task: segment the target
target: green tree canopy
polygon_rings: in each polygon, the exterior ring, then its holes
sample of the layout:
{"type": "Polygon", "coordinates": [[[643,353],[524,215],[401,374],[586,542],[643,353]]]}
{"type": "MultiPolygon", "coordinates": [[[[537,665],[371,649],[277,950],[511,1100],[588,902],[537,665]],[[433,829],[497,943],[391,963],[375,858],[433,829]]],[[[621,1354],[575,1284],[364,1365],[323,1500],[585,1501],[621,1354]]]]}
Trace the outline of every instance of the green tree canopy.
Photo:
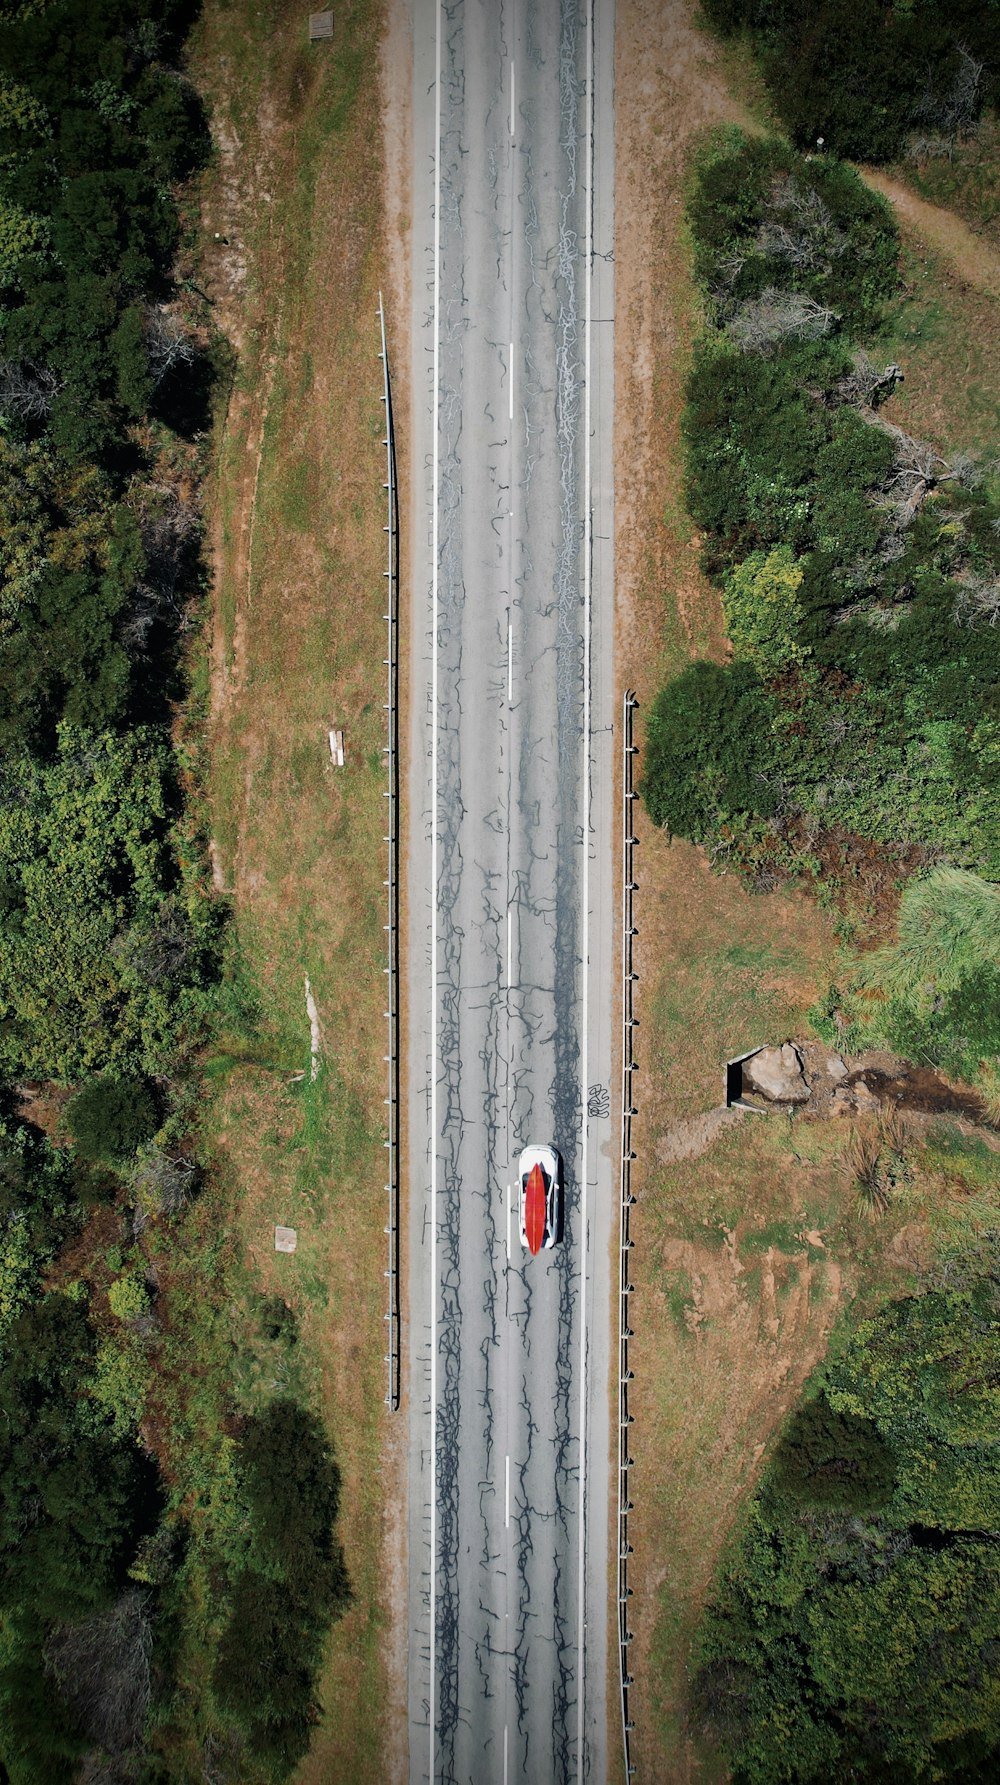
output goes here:
{"type": "Polygon", "coordinates": [[[960,1781],[980,1777],[1000,1749],[1000,1677],[996,1637],[1000,1608],[996,1545],[1000,1521],[1000,1467],[995,1440],[1000,1421],[1000,1240],[995,1236],[916,1295],[891,1304],[860,1327],[842,1357],[821,1369],[812,1397],[789,1422],[727,1562],[703,1631],[697,1693],[701,1715],[726,1749],[736,1777],[754,1785],[848,1777],[960,1781]]]}

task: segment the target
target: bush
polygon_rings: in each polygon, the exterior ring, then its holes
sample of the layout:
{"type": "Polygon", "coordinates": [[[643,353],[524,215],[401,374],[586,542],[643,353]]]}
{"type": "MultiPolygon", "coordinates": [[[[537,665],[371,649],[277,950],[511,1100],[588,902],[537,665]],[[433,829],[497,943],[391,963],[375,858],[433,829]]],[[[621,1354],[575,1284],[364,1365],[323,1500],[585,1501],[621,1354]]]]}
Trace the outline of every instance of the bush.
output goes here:
{"type": "Polygon", "coordinates": [[[872,0],[718,0],[705,0],[705,15],[724,34],[748,27],[757,46],[773,104],[798,146],[812,149],[821,137],[827,150],[844,157],[878,162],[898,155],[908,131],[917,125],[951,136],[972,126],[995,89],[995,12],[989,0],[949,0],[949,4],[901,4],[887,7],[872,0]]]}
{"type": "Polygon", "coordinates": [[[726,814],[747,809],[768,812],[774,808],[766,777],[771,751],[769,706],[753,667],[739,664],[730,670],[700,661],[690,666],[656,697],[647,722],[641,791],[652,822],[671,833],[702,841],[726,814]]]}
{"type": "Polygon", "coordinates": [[[891,1449],[883,1442],[872,1422],[850,1411],[837,1412],[822,1394],[799,1409],[785,1427],[770,1477],[771,1490],[795,1503],[860,1512],[884,1505],[891,1499],[896,1479],[891,1449]]]}
{"type": "Polygon", "coordinates": [[[777,546],[767,553],[752,553],[726,577],[724,603],[727,628],[736,656],[750,662],[763,679],[776,677],[804,660],[808,650],[797,638],[802,615],[797,598],[804,570],[788,546],[777,546]]]}
{"type": "Polygon", "coordinates": [[[982,1065],[1000,1054],[1000,887],[966,871],[944,865],[906,887],[901,898],[896,942],[860,958],[845,994],[846,1009],[858,1040],[886,1044],[918,1059],[973,1078],[982,1065]]]}
{"type": "Polygon", "coordinates": [[[155,1101],[147,1085],[139,1080],[100,1078],[92,1081],[76,1094],[67,1107],[66,1118],[77,1150],[87,1160],[112,1164],[131,1158],[144,1143],[150,1140],[159,1124],[155,1101]]]}
{"type": "Polygon", "coordinates": [[[825,313],[824,333],[841,325],[849,331],[870,329],[879,319],[885,304],[897,288],[898,238],[891,208],[848,167],[825,156],[805,159],[778,139],[749,138],[729,127],[713,134],[699,158],[688,211],[695,238],[695,274],[712,298],[719,321],[731,319],[744,306],[761,300],[765,291],[795,295],[825,313]]]}

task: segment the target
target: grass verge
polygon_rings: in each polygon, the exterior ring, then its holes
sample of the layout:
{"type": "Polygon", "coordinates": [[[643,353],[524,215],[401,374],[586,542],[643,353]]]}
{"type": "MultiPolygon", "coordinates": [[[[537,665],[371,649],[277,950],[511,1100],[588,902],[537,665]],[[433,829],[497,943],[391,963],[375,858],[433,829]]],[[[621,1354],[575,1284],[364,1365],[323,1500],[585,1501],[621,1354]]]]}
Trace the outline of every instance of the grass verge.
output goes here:
{"type": "Polygon", "coordinates": [[[310,1394],[329,1431],[343,1478],[339,1530],[350,1584],[351,1606],[332,1630],[318,1696],[323,1711],[296,1778],[362,1780],[386,1776],[389,1713],[385,1649],[389,1612],[384,1536],[389,1510],[384,1370],[383,760],[384,462],[376,309],[383,227],[378,74],[382,8],[375,0],[350,0],[336,11],[333,44],[308,45],[302,9],[274,2],[252,10],[208,0],[196,32],[191,66],[212,113],[216,154],[202,191],[203,285],[238,358],[228,411],[217,436],[209,519],[214,549],[214,625],[204,674],[210,689],[210,800],[216,884],[231,896],[243,968],[261,1005],[263,1041],[210,1061],[203,1134],[220,1176],[234,1185],[233,1236],[256,1286],[285,1300],[299,1316],[310,1394]],[[305,976],[318,1007],[322,1041],[318,1076],[312,1080],[305,976]],[[346,731],[347,767],[333,770],[325,734],[335,724],[346,731]],[[297,1228],[295,1256],[274,1254],[274,1223],[297,1228]]]}

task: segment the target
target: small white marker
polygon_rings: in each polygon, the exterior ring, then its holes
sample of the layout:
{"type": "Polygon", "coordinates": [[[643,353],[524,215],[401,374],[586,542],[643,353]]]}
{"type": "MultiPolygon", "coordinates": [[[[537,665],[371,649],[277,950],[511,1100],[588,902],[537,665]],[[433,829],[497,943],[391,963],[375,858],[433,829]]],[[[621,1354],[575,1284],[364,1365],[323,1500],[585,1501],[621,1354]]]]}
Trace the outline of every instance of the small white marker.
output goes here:
{"type": "Polygon", "coordinates": [[[510,1517],[510,1459],[508,1454],[505,1458],[505,1526],[509,1527],[510,1517]]]}
{"type": "Polygon", "coordinates": [[[512,340],[509,345],[509,419],[513,422],[514,414],[514,344],[512,340]]]}
{"type": "Polygon", "coordinates": [[[508,1728],[505,1724],[503,1742],[503,1785],[507,1785],[508,1775],[508,1728]]]}
{"type": "Polygon", "coordinates": [[[512,621],[508,621],[508,702],[512,704],[513,668],[513,650],[512,621]]]}

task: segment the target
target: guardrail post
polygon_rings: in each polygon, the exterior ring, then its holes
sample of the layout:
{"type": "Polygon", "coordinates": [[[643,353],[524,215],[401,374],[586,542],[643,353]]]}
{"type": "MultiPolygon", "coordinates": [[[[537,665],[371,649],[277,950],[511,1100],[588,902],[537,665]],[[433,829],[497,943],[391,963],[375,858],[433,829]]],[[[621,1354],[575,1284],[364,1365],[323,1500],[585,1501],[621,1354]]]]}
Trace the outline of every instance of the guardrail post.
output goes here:
{"type": "Polygon", "coordinates": [[[400,1404],[401,1331],[399,1285],[399,1130],[398,859],[399,818],[398,809],[398,596],[399,552],[398,501],[390,379],[383,300],[379,291],[379,310],[387,471],[385,485],[388,515],[386,528],[388,554],[386,615],[388,646],[385,661],[387,672],[387,741],[385,752],[388,776],[386,842],[389,859],[385,884],[387,899],[387,1054],[388,1094],[387,1098],[388,1216],[386,1231],[388,1252],[386,1321],[388,1333],[386,1405],[395,1412],[400,1404]]]}

